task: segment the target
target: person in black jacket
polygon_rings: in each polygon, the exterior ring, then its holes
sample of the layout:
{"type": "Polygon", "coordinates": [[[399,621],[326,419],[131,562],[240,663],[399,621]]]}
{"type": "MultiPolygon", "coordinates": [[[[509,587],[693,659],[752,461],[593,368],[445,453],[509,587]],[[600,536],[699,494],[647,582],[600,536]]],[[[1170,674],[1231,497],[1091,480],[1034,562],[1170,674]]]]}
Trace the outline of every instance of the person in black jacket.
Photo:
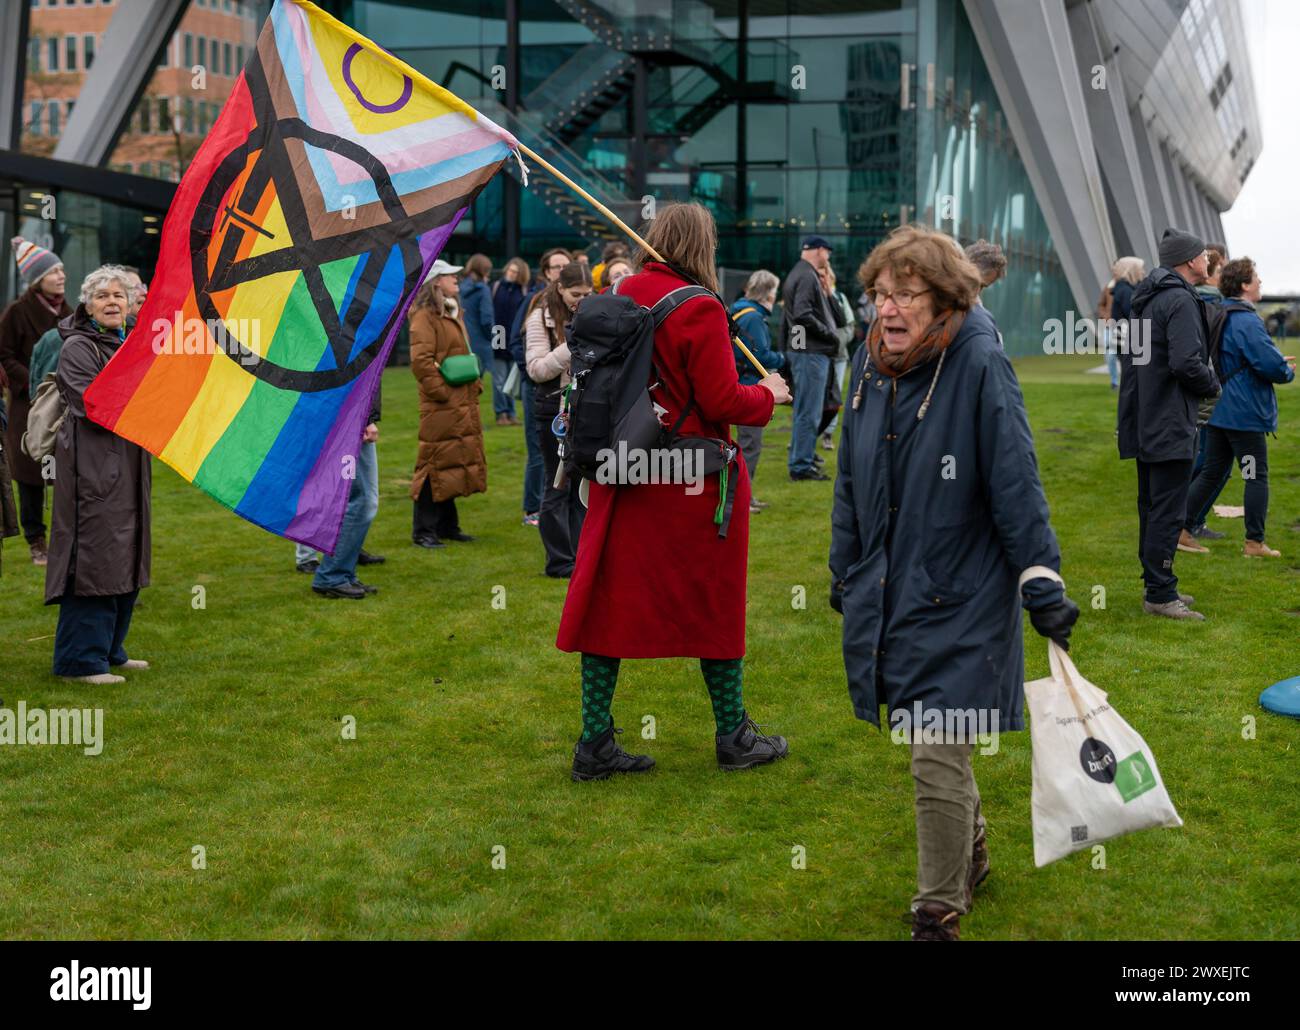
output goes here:
{"type": "Polygon", "coordinates": [[[803,239],[800,259],[786,278],[782,295],[784,308],[781,329],[781,349],[787,353],[789,367],[793,376],[794,418],[788,462],[790,480],[829,480],[828,476],[817,469],[814,462],[815,448],[828,378],[833,360],[841,345],[835,330],[844,326],[844,315],[825,292],[817,271],[828,263],[831,251],[830,244],[824,237],[813,235],[803,239]]]}
{"type": "Polygon", "coordinates": [[[1178,592],[1173,563],[1183,523],[1195,449],[1196,420],[1199,399],[1217,396],[1220,385],[1208,360],[1207,327],[1202,304],[1193,287],[1206,279],[1207,259],[1204,243],[1191,234],[1172,228],[1166,230],[1159,246],[1160,265],[1135,288],[1131,304],[1132,316],[1128,344],[1121,356],[1121,383],[1118,408],[1118,443],[1121,459],[1136,458],[1138,479],[1139,551],[1145,586],[1144,610],[1151,614],[1180,619],[1205,619],[1190,607],[1191,597],[1178,592]]]}

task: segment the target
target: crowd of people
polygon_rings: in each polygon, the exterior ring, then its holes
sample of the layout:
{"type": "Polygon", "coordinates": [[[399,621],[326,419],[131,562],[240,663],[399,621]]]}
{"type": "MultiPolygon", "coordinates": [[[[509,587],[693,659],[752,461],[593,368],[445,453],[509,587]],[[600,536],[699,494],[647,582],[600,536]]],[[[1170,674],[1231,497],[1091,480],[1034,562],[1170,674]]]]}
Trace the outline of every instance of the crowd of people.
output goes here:
{"type": "Polygon", "coordinates": [[[1159,266],[1146,276],[1142,260],[1131,256],[1116,261],[1097,311],[1113,328],[1106,347],[1112,387],[1118,390],[1117,440],[1121,458],[1137,461],[1138,549],[1144,583],[1144,610],[1152,615],[1203,622],[1192,595],[1179,591],[1173,563],[1178,552],[1208,554],[1202,540],[1221,540],[1226,535],[1205,524],[1213,504],[1227,482],[1235,458],[1244,482],[1244,556],[1276,558],[1281,554],[1264,541],[1269,492],[1267,434],[1277,432],[1276,386],[1293,380],[1296,358],[1281,354],[1256,308],[1263,286],[1254,262],[1247,257],[1229,261],[1225,245],[1202,241],[1193,234],[1170,227],[1159,242],[1159,266]],[[1130,344],[1141,333],[1143,346],[1130,344]]]}
{"type": "MultiPolygon", "coordinates": [[[[1080,609],[1067,597],[1021,390],[982,292],[1007,273],[999,246],[980,239],[965,249],[937,229],[903,225],[874,248],[858,269],[856,304],[841,289],[827,238],[809,234],[786,278],[759,268],[730,302],[722,297],[715,268],[717,229],[706,207],[666,205],[646,231],[646,253],[611,243],[593,267],[585,254],[550,248],[536,268],[514,256],[498,275],[482,253],[460,266],[438,259],[410,308],[410,369],[418,383],[419,431],[411,485],[413,545],[433,549],[475,540],[462,528],[456,501],[488,489],[480,399],[489,375],[496,428],[525,435],[521,521],[537,529],[544,574],[569,580],[556,646],[579,655],[580,732],[570,775],[579,782],[650,770],[655,762],[619,746],[611,707],[623,658],[695,657],[713,705],[718,768],[744,770],[785,757],[790,742],[757,726],[743,698],[748,521],[768,506],[752,495],[765,435],[777,404],[794,405],[786,474],[795,484],[833,480],[818,449],[838,450],[830,510],[830,606],[843,616],[843,653],[853,712],[867,723],[928,710],[976,712],[999,733],[1024,728],[1022,609],[1037,632],[1066,648],[1080,609]],[[628,487],[579,480],[563,462],[575,316],[596,293],[650,309],[690,287],[654,328],[651,396],[666,447],[693,440],[716,446],[720,464],[697,492],[669,481],[628,487]]],[[[1273,385],[1293,379],[1295,361],[1274,347],[1255,308],[1262,287],[1255,264],[1173,228],[1159,242],[1160,265],[1148,275],[1137,257],[1117,260],[1101,300],[1121,457],[1137,459],[1139,538],[1147,613],[1200,620],[1172,570],[1176,551],[1204,551],[1205,517],[1237,461],[1246,482],[1245,554],[1276,556],[1263,540],[1268,499],[1266,434],[1278,427],[1273,385]],[[1133,319],[1151,337],[1148,354],[1128,346],[1133,319]]],[[[28,288],[0,317],[0,363],[9,391],[6,468],[18,485],[18,508],[3,483],[5,534],[22,528],[33,562],[46,565],[45,603],[60,605],[52,668],[57,675],[97,684],[122,682],[119,671],[148,668],[125,650],[132,611],[150,573],[149,455],[86,419],[81,395],[126,337],[146,289],[133,269],[106,265],[85,277],[74,310],[65,298],[63,265],[52,251],[16,238],[15,256],[28,288]],[[43,512],[49,476],[20,447],[37,387],[50,374],[68,409],[54,447],[53,507],[48,538],[43,512]]],[[[971,764],[974,740],[909,737],[919,864],[912,916],[914,939],[955,939],[989,866],[985,822],[971,764]]],[[[299,545],[295,561],[323,597],[360,600],[376,592],[356,570],[385,560],[363,548],[378,507],[377,441],[381,411],[375,396],[335,553],[321,557],[299,545]]]]}

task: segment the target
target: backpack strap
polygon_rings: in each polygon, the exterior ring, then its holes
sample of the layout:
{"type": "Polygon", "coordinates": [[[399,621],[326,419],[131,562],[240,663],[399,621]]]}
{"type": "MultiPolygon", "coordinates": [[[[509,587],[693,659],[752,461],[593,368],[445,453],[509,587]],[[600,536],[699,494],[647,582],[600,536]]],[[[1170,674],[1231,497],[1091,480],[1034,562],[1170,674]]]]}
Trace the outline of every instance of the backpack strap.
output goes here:
{"type": "MultiPolygon", "coordinates": [[[[1254,310],[1251,306],[1241,302],[1227,301],[1220,306],[1224,309],[1223,321],[1219,340],[1219,344],[1211,358],[1211,363],[1216,373],[1222,377],[1221,365],[1222,361],[1222,337],[1226,332],[1228,317],[1233,312],[1254,310]]],[[[1222,388],[1231,380],[1249,366],[1244,361],[1233,373],[1220,380],[1220,388],[1222,396],[1222,388]]]]}
{"type": "MultiPolygon", "coordinates": [[[[717,297],[713,292],[699,285],[686,285],[673,290],[668,293],[649,309],[656,330],[676,308],[686,301],[699,297],[717,297]]],[[[675,439],[678,431],[685,420],[695,407],[693,386],[690,398],[668,435],[669,440],[675,439]]]]}
{"type": "Polygon", "coordinates": [[[671,313],[684,302],[697,297],[716,297],[713,293],[702,286],[694,285],[686,285],[671,291],[658,301],[650,310],[656,330],[671,313]]]}

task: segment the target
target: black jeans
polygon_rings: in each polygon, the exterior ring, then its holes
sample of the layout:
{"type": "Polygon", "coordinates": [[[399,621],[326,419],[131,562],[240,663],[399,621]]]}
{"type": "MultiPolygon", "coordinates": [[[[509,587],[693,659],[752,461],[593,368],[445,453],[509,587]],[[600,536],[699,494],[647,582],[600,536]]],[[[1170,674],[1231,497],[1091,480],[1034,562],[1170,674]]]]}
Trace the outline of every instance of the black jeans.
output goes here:
{"type": "Polygon", "coordinates": [[[433,501],[430,484],[426,478],[419,495],[414,504],[413,517],[413,538],[453,536],[460,532],[458,517],[454,497],[441,501],[433,501]]]}
{"type": "Polygon", "coordinates": [[[1247,540],[1263,542],[1269,495],[1266,433],[1234,430],[1207,425],[1202,430],[1207,436],[1205,464],[1190,486],[1187,504],[1186,528],[1190,530],[1204,522],[1214,501],[1230,476],[1232,461],[1236,459],[1241,470],[1244,484],[1245,534],[1247,540]]]}
{"type": "Polygon", "coordinates": [[[124,646],[139,590],[124,594],[99,596],[79,596],[68,593],[62,596],[54,646],[53,673],[59,676],[81,676],[102,674],[110,671],[110,667],[124,664],[129,659],[124,646]]]}
{"type": "Polygon", "coordinates": [[[559,465],[558,440],[550,429],[553,416],[541,415],[535,419],[544,466],[545,481],[539,517],[539,529],[546,556],[545,573],[552,576],[570,576],[573,570],[578,543],[586,511],[578,496],[580,477],[572,476],[564,489],[556,489],[553,485],[559,465]]]}
{"type": "Polygon", "coordinates": [[[1138,481],[1139,555],[1142,564],[1146,600],[1154,604],[1166,603],[1177,599],[1177,578],[1173,572],[1173,563],[1177,550],[1177,543],[1185,521],[1192,460],[1147,463],[1139,459],[1137,463],[1138,481]]]}
{"type": "Polygon", "coordinates": [[[46,535],[46,525],[44,520],[45,484],[32,484],[17,482],[20,518],[23,534],[29,544],[44,539],[46,535]]]}

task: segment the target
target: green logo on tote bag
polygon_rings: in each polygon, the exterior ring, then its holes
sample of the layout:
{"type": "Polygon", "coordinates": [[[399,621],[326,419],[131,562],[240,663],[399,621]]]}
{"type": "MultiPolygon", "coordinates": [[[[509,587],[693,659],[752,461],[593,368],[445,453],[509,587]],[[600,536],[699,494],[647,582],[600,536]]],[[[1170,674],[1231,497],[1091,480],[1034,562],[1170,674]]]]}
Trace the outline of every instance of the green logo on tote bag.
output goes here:
{"type": "Polygon", "coordinates": [[[1140,752],[1136,752],[1120,762],[1116,768],[1114,782],[1125,804],[1156,786],[1156,777],[1144,755],[1140,752]]]}

